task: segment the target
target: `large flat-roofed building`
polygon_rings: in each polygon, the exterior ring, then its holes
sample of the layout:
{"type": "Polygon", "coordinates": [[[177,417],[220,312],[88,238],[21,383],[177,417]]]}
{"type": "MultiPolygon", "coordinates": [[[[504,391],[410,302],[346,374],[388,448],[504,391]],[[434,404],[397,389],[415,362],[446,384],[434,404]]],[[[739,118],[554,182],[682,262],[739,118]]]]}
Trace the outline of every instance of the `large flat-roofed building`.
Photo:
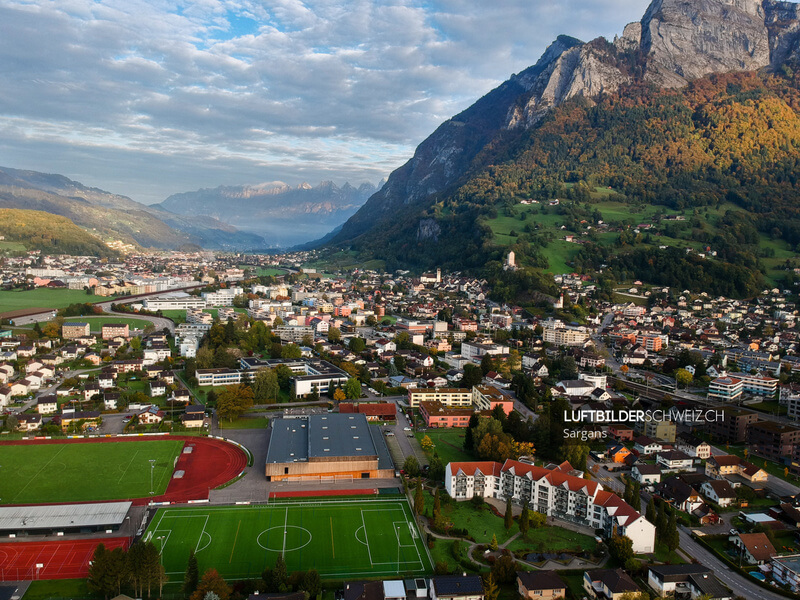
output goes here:
{"type": "Polygon", "coordinates": [[[293,373],[292,382],[293,390],[296,397],[302,398],[312,394],[315,390],[320,394],[325,394],[337,386],[343,386],[350,377],[348,373],[327,361],[319,359],[270,359],[266,360],[248,357],[240,359],[240,367],[249,380],[254,378],[258,370],[265,368],[276,368],[280,365],[286,365],[293,373]]]}
{"type": "Polygon", "coordinates": [[[198,309],[206,308],[207,304],[205,299],[199,297],[187,295],[146,298],[143,302],[144,308],[151,311],[164,310],[175,310],[198,309]]]}
{"type": "Polygon", "coordinates": [[[332,414],[309,415],[292,418],[280,418],[272,421],[265,473],[268,481],[329,481],[394,477],[394,466],[381,431],[378,427],[369,425],[365,415],[361,414],[332,414]]]}
{"type": "Polygon", "coordinates": [[[414,408],[418,408],[421,401],[439,401],[443,406],[450,407],[471,407],[473,403],[473,393],[471,389],[467,388],[408,388],[408,402],[410,407],[414,408]]]}
{"type": "Polygon", "coordinates": [[[123,524],[132,505],[130,501],[88,504],[17,506],[0,507],[0,535],[45,535],[61,533],[86,533],[110,530],[117,531],[123,524]]]}

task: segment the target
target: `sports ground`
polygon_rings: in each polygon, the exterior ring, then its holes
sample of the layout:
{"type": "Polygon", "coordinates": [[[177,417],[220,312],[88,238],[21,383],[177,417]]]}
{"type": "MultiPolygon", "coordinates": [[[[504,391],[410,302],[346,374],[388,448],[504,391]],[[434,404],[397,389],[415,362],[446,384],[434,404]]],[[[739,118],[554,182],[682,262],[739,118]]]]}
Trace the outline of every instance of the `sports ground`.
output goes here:
{"type": "Polygon", "coordinates": [[[0,446],[0,465],[2,472],[0,479],[0,504],[21,504],[96,501],[142,497],[161,494],[167,489],[176,461],[184,442],[166,439],[147,441],[134,444],[124,442],[94,443],[74,443],[0,446]]]}
{"type": "Polygon", "coordinates": [[[183,576],[190,550],[195,550],[201,571],[214,567],[224,577],[229,579],[255,577],[275,564],[279,554],[283,554],[289,572],[316,569],[323,577],[338,578],[365,576],[419,575],[432,573],[431,561],[407,502],[402,496],[386,499],[364,500],[281,500],[260,506],[169,508],[159,509],[143,536],[162,550],[163,564],[173,580],[183,576]]]}
{"type": "Polygon", "coordinates": [[[148,437],[144,436],[118,437],[65,440],[24,440],[0,443],[0,504],[53,504],[131,499],[136,505],[150,502],[183,502],[207,499],[210,490],[235,478],[246,468],[248,458],[240,448],[224,441],[205,437],[181,436],[148,437]],[[180,472],[182,477],[173,477],[175,472],[180,472]]]}
{"type": "Polygon", "coordinates": [[[16,581],[42,579],[61,579],[87,577],[89,563],[98,544],[103,543],[107,549],[128,548],[129,538],[103,538],[66,541],[11,543],[0,543],[0,581],[16,581]]]}

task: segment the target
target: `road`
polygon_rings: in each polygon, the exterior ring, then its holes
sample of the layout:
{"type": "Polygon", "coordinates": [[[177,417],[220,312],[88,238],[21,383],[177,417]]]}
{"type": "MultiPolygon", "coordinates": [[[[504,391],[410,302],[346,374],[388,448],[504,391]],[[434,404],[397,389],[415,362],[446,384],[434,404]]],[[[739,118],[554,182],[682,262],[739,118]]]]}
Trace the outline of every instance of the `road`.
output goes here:
{"type": "Polygon", "coordinates": [[[693,539],[687,530],[683,527],[679,527],[680,547],[687,555],[695,559],[701,564],[714,570],[715,575],[727,586],[731,589],[734,595],[757,600],[785,600],[785,597],[760,587],[754,582],[734,571],[712,553],[693,539]]]}

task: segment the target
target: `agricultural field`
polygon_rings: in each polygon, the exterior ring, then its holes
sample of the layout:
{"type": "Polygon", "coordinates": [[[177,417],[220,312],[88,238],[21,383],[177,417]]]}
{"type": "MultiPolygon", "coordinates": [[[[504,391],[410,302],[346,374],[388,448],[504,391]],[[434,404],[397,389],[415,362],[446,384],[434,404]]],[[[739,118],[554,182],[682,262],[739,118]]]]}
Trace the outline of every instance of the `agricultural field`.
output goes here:
{"type": "Polygon", "coordinates": [[[315,569],[325,578],[373,577],[398,575],[407,576],[431,574],[432,565],[408,504],[404,497],[378,500],[298,500],[276,501],[267,505],[240,507],[165,508],[158,511],[145,532],[144,540],[153,542],[162,552],[164,566],[171,579],[182,579],[190,550],[195,550],[201,571],[215,567],[225,579],[255,577],[274,565],[279,554],[283,554],[289,572],[315,569]]]}
{"type": "Polygon", "coordinates": [[[127,442],[29,444],[0,445],[0,466],[2,473],[0,480],[0,504],[24,504],[82,502],[139,498],[150,496],[151,488],[155,495],[163,494],[170,482],[175,462],[183,446],[183,441],[163,440],[127,442]]]}
{"type": "Polygon", "coordinates": [[[39,288],[32,290],[6,290],[0,291],[0,313],[23,309],[55,309],[64,308],[71,304],[82,303],[93,303],[109,299],[95,295],[87,295],[83,290],[72,290],[39,288]]]}

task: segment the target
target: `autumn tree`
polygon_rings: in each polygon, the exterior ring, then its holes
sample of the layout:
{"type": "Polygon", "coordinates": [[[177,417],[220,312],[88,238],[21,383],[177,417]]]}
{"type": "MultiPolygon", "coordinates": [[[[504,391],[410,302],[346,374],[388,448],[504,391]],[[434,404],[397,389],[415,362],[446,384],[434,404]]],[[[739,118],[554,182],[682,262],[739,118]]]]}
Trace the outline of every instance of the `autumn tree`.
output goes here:
{"type": "Polygon", "coordinates": [[[210,569],[205,571],[196,589],[190,596],[190,600],[205,600],[207,594],[211,593],[215,594],[222,600],[229,600],[232,590],[221,576],[216,569],[210,569]]]}
{"type": "Polygon", "coordinates": [[[258,371],[253,383],[253,392],[254,400],[259,401],[265,401],[269,403],[275,402],[278,397],[280,388],[279,385],[277,375],[273,369],[266,368],[258,371]]]}
{"type": "Polygon", "coordinates": [[[219,394],[217,401],[217,413],[220,419],[226,419],[230,422],[240,417],[245,411],[253,406],[253,390],[248,386],[244,384],[227,386],[223,392],[219,394]]]}

